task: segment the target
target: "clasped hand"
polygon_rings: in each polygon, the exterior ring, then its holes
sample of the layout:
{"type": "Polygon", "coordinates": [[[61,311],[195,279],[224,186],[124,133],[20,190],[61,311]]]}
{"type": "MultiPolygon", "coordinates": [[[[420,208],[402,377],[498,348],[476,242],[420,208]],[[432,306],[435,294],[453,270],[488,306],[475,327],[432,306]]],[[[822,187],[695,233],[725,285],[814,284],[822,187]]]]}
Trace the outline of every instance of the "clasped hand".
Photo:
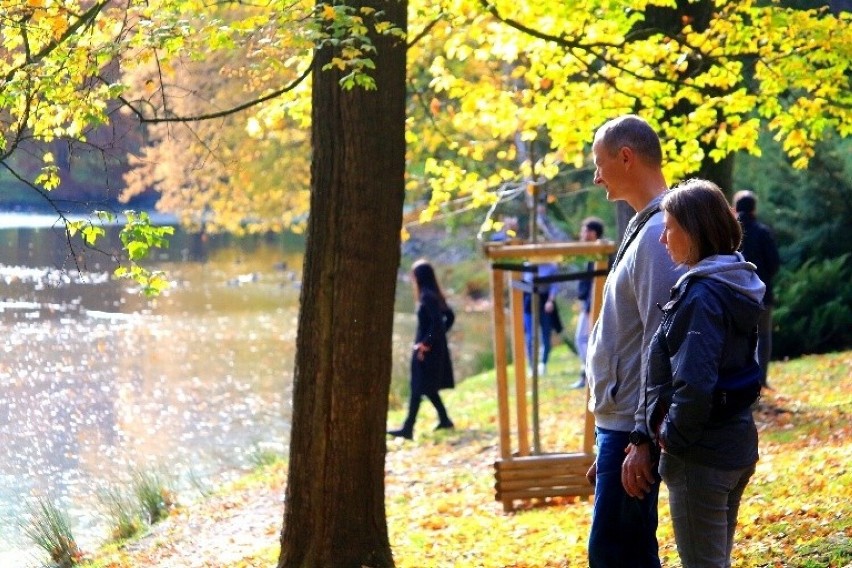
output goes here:
{"type": "Polygon", "coordinates": [[[425,343],[419,342],[414,345],[414,350],[417,351],[416,358],[417,356],[417,360],[422,361],[425,359],[425,354],[431,350],[431,347],[425,343]]]}
{"type": "Polygon", "coordinates": [[[625,449],[626,457],[622,465],[622,484],[627,494],[633,497],[641,499],[651,491],[656,479],[654,474],[649,442],[639,445],[629,444],[625,449]]]}

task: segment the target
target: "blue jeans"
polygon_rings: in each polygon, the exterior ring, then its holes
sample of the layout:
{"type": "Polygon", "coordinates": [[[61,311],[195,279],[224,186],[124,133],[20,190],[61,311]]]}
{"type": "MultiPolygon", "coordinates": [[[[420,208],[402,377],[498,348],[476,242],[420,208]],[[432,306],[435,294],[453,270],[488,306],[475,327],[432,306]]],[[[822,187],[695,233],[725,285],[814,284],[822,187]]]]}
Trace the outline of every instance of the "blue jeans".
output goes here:
{"type": "Polygon", "coordinates": [[[624,449],[629,445],[629,433],[596,428],[596,440],[598,449],[596,483],[591,532],[589,540],[589,568],[660,568],[656,531],[658,522],[657,505],[659,490],[659,480],[655,482],[650,493],[639,499],[628,496],[621,483],[621,470],[625,455],[624,449]]]}
{"type": "Polygon", "coordinates": [[[525,299],[525,308],[523,319],[525,334],[525,339],[528,361],[531,366],[537,362],[546,363],[548,362],[551,349],[551,338],[553,331],[553,314],[546,312],[544,305],[547,300],[548,294],[539,294],[538,300],[540,333],[539,342],[540,357],[534,357],[532,352],[533,344],[531,303],[531,297],[527,296],[525,299]]]}
{"type": "Polygon", "coordinates": [[[660,472],[669,490],[670,507],[677,548],[684,568],[729,568],[739,505],[743,492],[755,470],[755,466],[729,471],[688,462],[663,452],[660,463],[660,472]]]}

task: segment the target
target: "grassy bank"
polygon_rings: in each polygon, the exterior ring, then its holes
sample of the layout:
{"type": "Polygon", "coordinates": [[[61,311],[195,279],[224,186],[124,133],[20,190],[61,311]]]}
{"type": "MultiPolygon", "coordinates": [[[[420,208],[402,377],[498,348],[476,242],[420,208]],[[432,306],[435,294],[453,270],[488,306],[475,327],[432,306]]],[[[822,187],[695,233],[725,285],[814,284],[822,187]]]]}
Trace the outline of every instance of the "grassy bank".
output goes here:
{"type": "MultiPolygon", "coordinates": [[[[547,503],[529,503],[510,515],[494,499],[493,463],[499,454],[493,372],[471,377],[446,394],[446,402],[458,430],[433,432],[435,417],[430,405],[424,403],[414,442],[391,440],[388,447],[386,483],[388,526],[398,568],[485,567],[562,567],[587,565],[585,547],[590,517],[589,500],[555,499],[547,503]]],[[[776,388],[765,395],[756,414],[761,432],[761,459],[742,506],[733,565],[741,567],[841,568],[852,564],[852,400],[852,351],[774,364],[769,378],[776,388]]],[[[95,565],[116,568],[151,566],[175,568],[194,566],[237,567],[273,567],[277,556],[286,466],[280,462],[263,468],[195,505],[178,510],[140,539],[101,552],[95,565]]],[[[580,447],[584,393],[568,389],[578,371],[575,357],[562,346],[556,350],[547,376],[541,380],[540,433],[544,451],[572,451],[580,447]]],[[[674,546],[665,488],[660,499],[660,544],[665,567],[679,566],[674,546]]],[[[388,424],[396,427],[403,417],[403,410],[394,410],[388,424]]]]}

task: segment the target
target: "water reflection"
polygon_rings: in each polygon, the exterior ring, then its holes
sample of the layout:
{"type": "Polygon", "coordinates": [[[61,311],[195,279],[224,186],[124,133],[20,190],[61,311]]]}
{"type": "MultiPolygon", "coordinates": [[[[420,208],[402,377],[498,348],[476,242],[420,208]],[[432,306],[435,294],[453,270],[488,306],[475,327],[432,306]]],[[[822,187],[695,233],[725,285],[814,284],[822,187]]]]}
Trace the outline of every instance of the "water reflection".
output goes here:
{"type": "MultiPolygon", "coordinates": [[[[137,468],[164,472],[189,495],[199,480],[220,479],[249,465],[258,447],[284,453],[289,437],[291,382],[297,324],[302,242],[292,238],[203,239],[177,233],[170,248],[158,256],[156,268],[167,271],[175,286],[156,300],[143,299],[130,283],[109,278],[113,268],[107,256],[81,251],[70,255],[63,234],[47,225],[38,229],[0,229],[0,332],[3,336],[0,379],[0,566],[40,566],[21,528],[30,499],[42,495],[53,499],[72,516],[73,530],[84,550],[94,549],[107,534],[97,502],[97,491],[128,480],[137,468]],[[83,262],[87,271],[76,271],[83,262]]],[[[475,369],[478,350],[469,346],[478,341],[490,349],[489,314],[461,314],[452,337],[459,378],[475,369]]],[[[398,380],[407,381],[408,358],[415,324],[409,283],[400,282],[394,333],[394,372],[398,380]]],[[[114,234],[103,248],[116,246],[114,234]]]]}
{"type": "MultiPolygon", "coordinates": [[[[0,330],[4,336],[0,366],[0,566],[37,565],[19,524],[26,516],[29,498],[49,495],[70,513],[83,548],[95,546],[105,532],[96,510],[98,489],[129,479],[135,469],[155,469],[169,473],[177,485],[187,489],[189,478],[205,479],[245,466],[258,446],[284,452],[288,436],[290,388],[298,302],[298,274],[286,267],[301,265],[301,246],[260,239],[243,246],[212,246],[205,262],[176,261],[166,256],[158,267],[167,271],[176,284],[168,293],[151,302],[140,297],[129,283],[109,279],[111,269],[80,274],[63,263],[70,256],[49,245],[55,238],[49,231],[19,231],[3,243],[17,242],[16,251],[32,251],[32,256],[8,255],[18,264],[0,266],[0,330]]],[[[187,255],[180,241],[174,255],[187,255]]]]}

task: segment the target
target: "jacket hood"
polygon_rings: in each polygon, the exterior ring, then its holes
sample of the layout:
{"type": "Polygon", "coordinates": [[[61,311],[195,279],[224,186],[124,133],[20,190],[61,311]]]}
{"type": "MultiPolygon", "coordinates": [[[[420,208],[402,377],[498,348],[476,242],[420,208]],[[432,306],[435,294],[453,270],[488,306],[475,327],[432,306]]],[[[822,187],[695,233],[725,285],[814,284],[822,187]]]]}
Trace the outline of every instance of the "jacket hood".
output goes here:
{"type": "Polygon", "coordinates": [[[675,288],[679,287],[686,279],[698,277],[709,278],[718,281],[759,304],[762,302],[766,287],[756,273],[756,267],[753,263],[746,261],[739,251],[731,255],[716,255],[705,258],[693,266],[677,280],[675,288]]]}
{"type": "Polygon", "coordinates": [[[679,278],[673,289],[681,289],[681,285],[691,278],[707,278],[721,283],[732,292],[729,296],[729,300],[734,304],[732,312],[738,313],[748,320],[754,317],[754,313],[761,310],[766,287],[757,275],[755,265],[745,260],[741,253],[737,252],[730,255],[715,255],[704,259],[693,266],[679,278]]]}

